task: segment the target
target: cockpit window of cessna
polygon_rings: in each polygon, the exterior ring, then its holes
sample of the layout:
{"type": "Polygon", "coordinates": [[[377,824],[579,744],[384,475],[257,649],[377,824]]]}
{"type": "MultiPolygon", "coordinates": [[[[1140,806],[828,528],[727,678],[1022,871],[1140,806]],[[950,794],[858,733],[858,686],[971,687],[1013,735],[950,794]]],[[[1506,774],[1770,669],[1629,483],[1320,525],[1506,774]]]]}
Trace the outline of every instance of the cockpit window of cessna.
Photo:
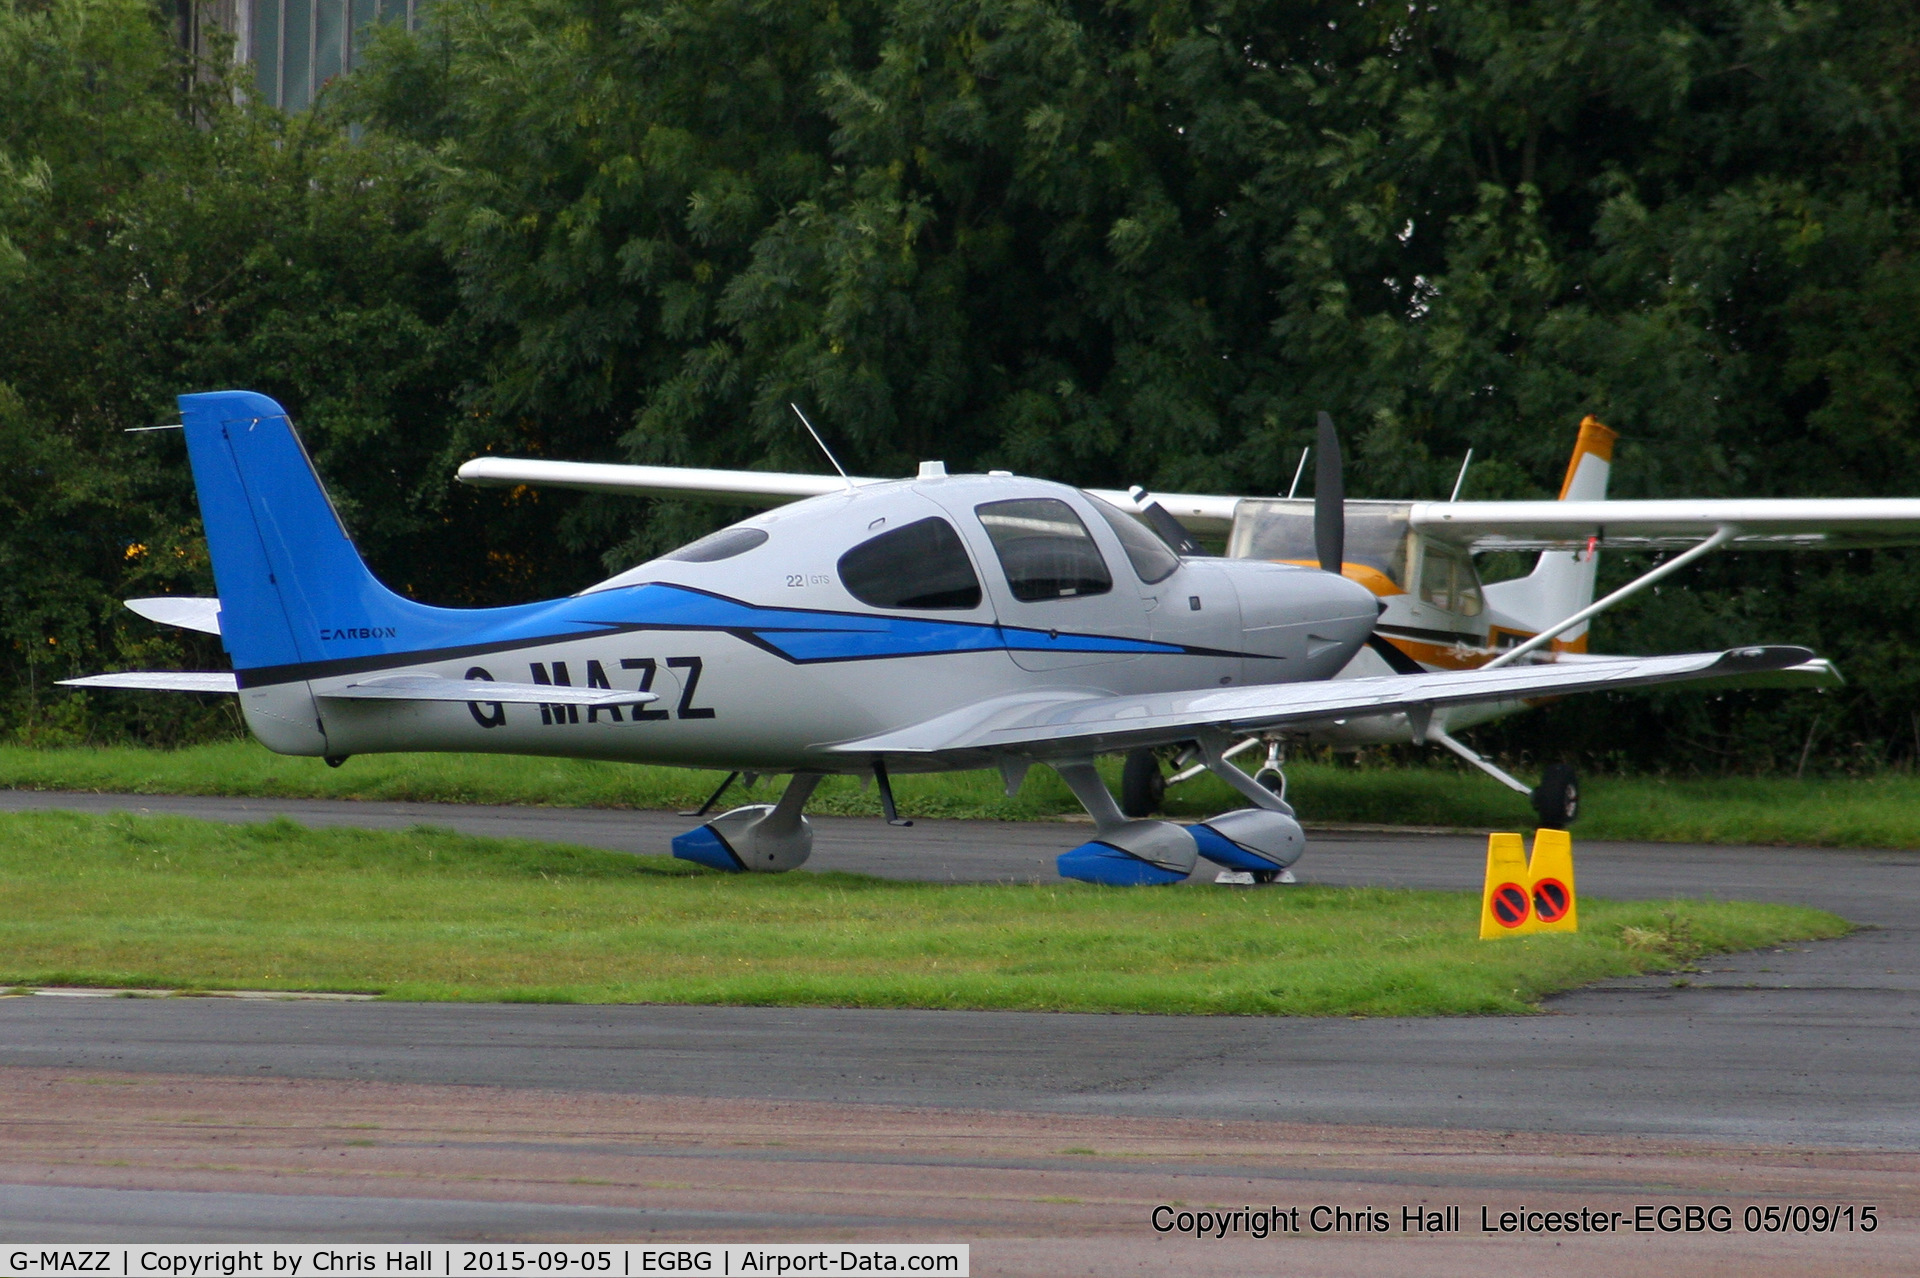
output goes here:
{"type": "Polygon", "coordinates": [[[1477,617],[1484,610],[1480,583],[1470,557],[1429,541],[1421,549],[1420,594],[1425,603],[1465,617],[1477,617]]]}
{"type": "MultiPolygon", "coordinates": [[[[1411,534],[1409,521],[1412,503],[1391,501],[1348,501],[1346,507],[1344,558],[1348,574],[1383,596],[1409,590],[1408,568],[1411,534]],[[1379,576],[1370,580],[1356,569],[1369,570],[1379,576]]],[[[1314,538],[1314,502],[1307,500],[1281,499],[1242,499],[1228,546],[1228,556],[1316,566],[1319,560],[1314,538]]]]}

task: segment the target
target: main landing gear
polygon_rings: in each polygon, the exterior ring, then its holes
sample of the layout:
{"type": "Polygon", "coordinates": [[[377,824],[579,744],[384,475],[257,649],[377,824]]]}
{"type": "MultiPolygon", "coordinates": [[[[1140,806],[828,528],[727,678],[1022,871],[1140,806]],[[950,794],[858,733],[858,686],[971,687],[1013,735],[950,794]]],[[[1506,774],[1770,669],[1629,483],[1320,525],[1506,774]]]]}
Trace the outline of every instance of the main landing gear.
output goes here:
{"type": "Polygon", "coordinates": [[[1564,764],[1553,764],[1546,769],[1540,785],[1528,793],[1542,828],[1568,829],[1579,814],[1580,796],[1577,774],[1571,766],[1564,764]]]}
{"type": "MultiPolygon", "coordinates": [[[[1056,868],[1063,877],[1110,885],[1172,884],[1188,878],[1202,857],[1223,868],[1222,881],[1246,883],[1269,882],[1282,878],[1304,850],[1305,838],[1286,801],[1227,761],[1215,741],[1200,741],[1190,748],[1205,760],[1201,766],[1215,772],[1254,803],[1192,825],[1133,818],[1114,800],[1090,759],[1062,761],[1053,765],[1095,821],[1095,838],[1059,857],[1056,868]]],[[[1149,753],[1148,760],[1158,775],[1158,758],[1149,753]]]]}
{"type": "Polygon", "coordinates": [[[1579,815],[1580,795],[1577,774],[1571,766],[1560,763],[1547,766],[1539,786],[1530,788],[1469,747],[1450,736],[1442,726],[1428,726],[1426,734],[1428,740],[1439,744],[1512,790],[1527,797],[1533,807],[1541,828],[1567,829],[1579,815]]]}
{"type": "MultiPolygon", "coordinates": [[[[1096,837],[1057,858],[1061,876],[1107,885],[1166,885],[1187,879],[1202,858],[1222,868],[1218,882],[1250,884],[1292,880],[1288,868],[1304,851],[1305,837],[1285,800],[1226,760],[1215,741],[1201,741],[1190,747],[1210,769],[1254,803],[1191,825],[1126,816],[1089,758],[1063,760],[1052,764],[1094,819],[1096,837]]],[[[802,811],[824,774],[796,772],[777,803],[744,805],[721,814],[671,841],[674,856],[723,871],[782,872],[800,867],[810,855],[814,835],[802,811]]],[[[890,822],[905,825],[896,815],[884,770],[875,769],[890,822]]],[[[701,810],[710,810],[735,778],[731,776],[701,810]]]]}
{"type": "MultiPolygon", "coordinates": [[[[1147,818],[1162,810],[1167,786],[1179,784],[1210,769],[1208,763],[1195,761],[1202,756],[1198,744],[1189,744],[1174,752],[1144,747],[1130,751],[1124,757],[1121,782],[1121,808],[1131,818],[1147,818]],[[1170,778],[1162,770],[1162,755],[1170,755],[1175,772],[1170,778]]],[[[1220,757],[1230,760],[1264,743],[1267,747],[1266,759],[1253,776],[1256,781],[1284,801],[1286,790],[1284,743],[1279,735],[1249,737],[1224,751],[1220,757]]]]}

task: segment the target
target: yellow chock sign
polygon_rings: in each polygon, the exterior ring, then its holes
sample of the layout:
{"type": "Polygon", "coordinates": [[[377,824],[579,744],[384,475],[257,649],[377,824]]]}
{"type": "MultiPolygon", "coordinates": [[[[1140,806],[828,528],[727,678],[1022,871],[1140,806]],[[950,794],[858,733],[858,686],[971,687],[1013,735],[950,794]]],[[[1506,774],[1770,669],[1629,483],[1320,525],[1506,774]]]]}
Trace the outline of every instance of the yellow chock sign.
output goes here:
{"type": "Polygon", "coordinates": [[[1577,905],[1570,834],[1564,830],[1541,829],[1536,831],[1528,873],[1532,909],[1536,931],[1577,932],[1577,905]]]}
{"type": "Polygon", "coordinates": [[[1563,830],[1537,829],[1530,863],[1520,833],[1494,833],[1490,835],[1479,934],[1481,940],[1546,932],[1577,932],[1577,910],[1570,836],[1563,830]]]}
{"type": "Polygon", "coordinates": [[[1522,836],[1516,833],[1494,833],[1489,836],[1487,861],[1480,926],[1480,940],[1525,934],[1534,930],[1531,892],[1528,877],[1528,864],[1522,836]]]}

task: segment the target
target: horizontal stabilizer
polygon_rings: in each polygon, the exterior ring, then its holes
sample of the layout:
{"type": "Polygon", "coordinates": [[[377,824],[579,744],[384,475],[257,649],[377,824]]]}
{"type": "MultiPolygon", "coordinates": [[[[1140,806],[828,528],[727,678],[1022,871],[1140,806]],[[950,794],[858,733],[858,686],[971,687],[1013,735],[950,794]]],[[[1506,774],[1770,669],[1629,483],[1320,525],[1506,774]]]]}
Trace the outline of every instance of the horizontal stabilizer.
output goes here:
{"type": "Polygon", "coordinates": [[[142,690],[211,693],[238,693],[236,674],[232,672],[190,672],[168,671],[148,672],[130,671],[77,678],[57,681],[64,686],[125,690],[142,690]]]}
{"type": "Polygon", "coordinates": [[[221,634],[220,615],[220,602],[218,598],[174,596],[128,599],[123,603],[134,613],[154,622],[216,635],[221,634]]]}
{"type": "Polygon", "coordinates": [[[473,680],[458,680],[426,675],[403,675],[375,679],[331,689],[315,690],[316,697],[333,700],[372,700],[470,702],[611,707],[647,704],[658,699],[658,694],[602,688],[473,680]]]}

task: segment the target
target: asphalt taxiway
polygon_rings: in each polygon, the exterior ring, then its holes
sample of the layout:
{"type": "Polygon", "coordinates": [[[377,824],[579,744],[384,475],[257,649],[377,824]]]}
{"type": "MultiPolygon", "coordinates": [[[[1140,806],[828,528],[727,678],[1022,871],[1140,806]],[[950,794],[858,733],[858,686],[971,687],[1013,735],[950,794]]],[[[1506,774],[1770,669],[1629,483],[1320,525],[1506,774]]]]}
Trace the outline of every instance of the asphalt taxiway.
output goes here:
{"type": "MultiPolygon", "coordinates": [[[[138,1076],[330,1080],[389,1086],[475,1085],[592,1094],[1013,1111],[1112,1121],[1268,1121],[1487,1132],[1666,1138],[1802,1149],[1920,1152],[1920,855],[1904,852],[1575,842],[1582,892],[1618,898],[1718,897],[1803,903],[1834,910],[1864,929],[1844,940],[1718,958],[1701,974],[1611,981],[1550,1000],[1547,1016],[1443,1019],[1286,1020],[831,1009],[267,1002],[20,997],[0,1000],[0,1064],[17,1072],[91,1070],[138,1076]]],[[[169,812],[231,822],[285,815],[303,823],[393,827],[420,824],[653,853],[691,822],[670,814],[439,805],[0,793],[0,807],[169,812]]],[[[1072,824],[933,821],[893,830],[876,820],[822,818],[810,868],[949,880],[1051,879],[1052,857],[1082,835],[1072,824]]],[[[1317,831],[1298,870],[1305,881],[1477,890],[1485,856],[1483,837],[1317,831]]]]}
{"type": "MultiPolygon", "coordinates": [[[[1287,1020],[832,1009],[238,1002],[17,998],[0,1002],[0,1064],[492,1084],[698,1095],[995,1107],[1118,1114],[1632,1133],[1920,1147],[1920,853],[1578,842],[1581,891],[1616,898],[1716,897],[1817,904],[1866,927],[1846,940],[1722,958],[1681,984],[1666,976],[1611,981],[1550,1000],[1551,1017],[1287,1020]]],[[[0,792],[0,807],[168,812],[218,820],[259,820],[280,814],[305,823],[398,827],[426,823],[482,834],[538,838],[632,851],[658,851],[690,821],[673,814],[439,805],[0,792]]],[[[1052,857],[1081,835],[1073,824],[929,821],[901,830],[871,819],[820,818],[810,869],[957,880],[1052,879],[1052,857]]],[[[1298,870],[1306,881],[1477,890],[1484,863],[1483,838],[1319,831],[1298,870]]]]}

